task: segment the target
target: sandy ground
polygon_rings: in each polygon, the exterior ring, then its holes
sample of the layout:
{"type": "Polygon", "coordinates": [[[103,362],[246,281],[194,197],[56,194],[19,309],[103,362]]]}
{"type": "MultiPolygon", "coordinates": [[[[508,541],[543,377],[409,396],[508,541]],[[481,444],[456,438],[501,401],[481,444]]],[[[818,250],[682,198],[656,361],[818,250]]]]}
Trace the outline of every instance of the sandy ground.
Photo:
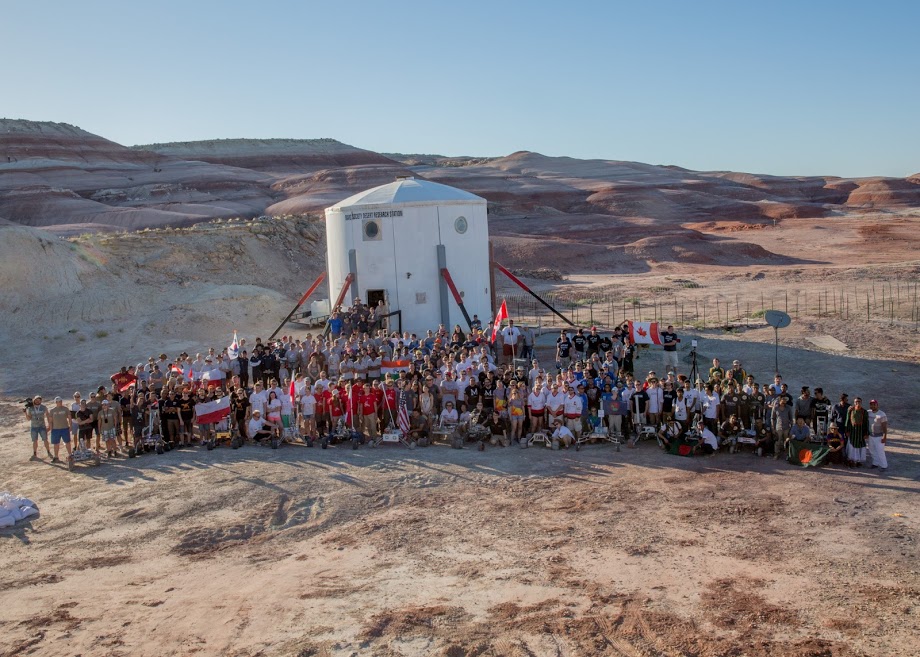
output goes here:
{"type": "MultiPolygon", "coordinates": [[[[1,404],[0,456],[6,464],[0,486],[38,500],[42,515],[14,529],[0,530],[0,654],[7,655],[530,655],[684,655],[913,656],[920,625],[918,418],[910,403],[920,366],[788,350],[788,365],[835,394],[844,385],[851,395],[885,390],[883,406],[891,416],[890,471],[799,468],[746,453],[689,459],[661,454],[651,442],[617,452],[609,445],[591,445],[579,452],[516,448],[454,451],[446,447],[318,450],[301,447],[190,450],[67,470],[29,461],[25,424],[18,406],[1,404]]],[[[700,355],[741,356],[753,370],[772,366],[770,345],[703,337],[700,355]]]]}

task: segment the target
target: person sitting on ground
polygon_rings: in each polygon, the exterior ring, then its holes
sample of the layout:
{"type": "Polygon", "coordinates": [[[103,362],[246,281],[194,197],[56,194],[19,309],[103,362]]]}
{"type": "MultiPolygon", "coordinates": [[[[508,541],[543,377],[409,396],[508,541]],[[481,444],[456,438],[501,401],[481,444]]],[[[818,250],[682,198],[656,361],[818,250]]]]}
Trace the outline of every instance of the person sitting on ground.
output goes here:
{"type": "Polygon", "coordinates": [[[754,431],[755,444],[754,446],[755,452],[759,457],[773,452],[773,445],[774,437],[772,432],[766,427],[762,418],[758,418],[755,422],[754,431]]]}
{"type": "Polygon", "coordinates": [[[562,424],[561,421],[557,420],[554,425],[554,430],[552,435],[552,439],[557,441],[567,449],[575,440],[575,436],[568,426],[562,424]]]}
{"type": "Polygon", "coordinates": [[[682,426],[680,422],[673,420],[662,425],[657,434],[658,442],[659,446],[665,451],[671,450],[671,443],[680,438],[683,432],[682,426]]]}
{"type": "Polygon", "coordinates": [[[427,439],[429,435],[429,422],[427,417],[421,413],[419,408],[417,407],[412,410],[410,421],[410,427],[407,436],[408,440],[417,442],[421,439],[427,439]]]}
{"type": "Polygon", "coordinates": [[[720,427],[720,434],[723,439],[726,439],[735,436],[742,431],[742,426],[736,414],[731,414],[728,419],[723,422],[720,427]]]}
{"type": "Polygon", "coordinates": [[[812,434],[811,428],[806,423],[806,417],[799,415],[796,420],[790,431],[790,436],[793,441],[806,442],[810,441],[812,434]]]}
{"type": "Polygon", "coordinates": [[[273,429],[272,423],[265,422],[261,416],[261,411],[258,409],[252,409],[252,418],[249,422],[247,428],[247,432],[250,438],[257,443],[261,443],[263,440],[271,438],[273,429]]]}
{"type": "Polygon", "coordinates": [[[827,463],[838,464],[843,464],[845,460],[844,457],[844,448],[845,446],[844,437],[840,432],[837,423],[831,423],[828,427],[828,431],[825,438],[829,451],[827,459],[827,463]]]}

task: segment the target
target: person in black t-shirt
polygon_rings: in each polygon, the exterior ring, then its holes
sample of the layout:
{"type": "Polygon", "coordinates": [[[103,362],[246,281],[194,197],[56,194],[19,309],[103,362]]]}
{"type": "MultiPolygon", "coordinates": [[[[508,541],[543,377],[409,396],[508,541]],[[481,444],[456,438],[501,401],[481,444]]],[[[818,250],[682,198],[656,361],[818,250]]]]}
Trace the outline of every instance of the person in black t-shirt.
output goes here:
{"type": "Polygon", "coordinates": [[[613,340],[608,336],[601,336],[599,344],[599,349],[601,353],[605,354],[613,349],[613,340]]]}
{"type": "Polygon", "coordinates": [[[814,432],[822,436],[826,434],[829,424],[829,420],[832,407],[831,401],[825,396],[821,387],[816,387],[814,396],[811,401],[812,415],[811,421],[814,432]]]}
{"type": "Polygon", "coordinates": [[[564,329],[562,330],[559,337],[556,342],[556,357],[557,367],[561,369],[568,367],[571,363],[571,355],[572,343],[564,329]]]}
{"type": "Polygon", "coordinates": [[[572,346],[574,350],[574,358],[577,360],[585,360],[585,352],[587,344],[587,340],[584,334],[584,329],[578,329],[577,333],[572,339],[572,346]]]}
{"type": "Polygon", "coordinates": [[[596,326],[592,326],[590,332],[586,337],[586,354],[588,358],[599,353],[601,338],[597,331],[596,326]]]}
{"type": "Polygon", "coordinates": [[[664,363],[666,371],[673,371],[676,373],[679,365],[677,351],[678,337],[674,330],[673,325],[669,325],[666,331],[661,332],[660,336],[663,345],[664,359],[664,363]]]}
{"type": "Polygon", "coordinates": [[[179,405],[174,391],[170,391],[166,399],[161,402],[161,416],[165,423],[165,435],[168,441],[171,445],[175,445],[178,439],[180,422],[179,415],[179,405]]]}

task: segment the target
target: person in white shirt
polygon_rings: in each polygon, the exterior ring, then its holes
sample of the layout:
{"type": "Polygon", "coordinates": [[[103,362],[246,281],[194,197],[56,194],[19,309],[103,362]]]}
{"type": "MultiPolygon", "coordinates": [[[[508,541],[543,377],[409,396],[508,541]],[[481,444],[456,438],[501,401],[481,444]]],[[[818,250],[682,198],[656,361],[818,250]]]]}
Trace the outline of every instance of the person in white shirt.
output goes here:
{"type": "Polygon", "coordinates": [[[719,449],[718,439],[714,433],[708,428],[704,422],[700,421],[697,426],[701,436],[699,440],[698,448],[705,454],[712,454],[719,449]]]}
{"type": "Polygon", "coordinates": [[[563,425],[561,421],[556,420],[552,438],[562,444],[567,449],[575,441],[575,437],[572,432],[567,426],[563,425]]]}
{"type": "Polygon", "coordinates": [[[264,416],[265,410],[265,406],[268,399],[268,394],[263,390],[261,382],[257,382],[254,387],[254,390],[249,397],[249,401],[253,412],[258,409],[264,416]]]}
{"type": "Polygon", "coordinates": [[[550,391],[545,398],[545,407],[547,414],[547,422],[554,424],[556,420],[562,421],[564,418],[564,406],[566,397],[565,393],[560,391],[558,384],[554,383],[550,386],[550,391]]]}
{"type": "Polygon", "coordinates": [[[535,385],[527,399],[528,413],[530,420],[530,433],[537,433],[542,431],[545,414],[546,399],[543,390],[535,385]]]}
{"type": "Polygon", "coordinates": [[[704,392],[701,398],[702,411],[706,426],[712,431],[718,431],[718,423],[720,398],[717,392],[716,394],[712,385],[707,384],[704,392]]]}
{"type": "Polygon", "coordinates": [[[258,408],[252,410],[252,417],[247,425],[247,432],[250,438],[257,442],[270,438],[272,433],[272,425],[263,421],[261,412],[258,408]]]}
{"type": "Polygon", "coordinates": [[[689,416],[687,400],[683,388],[678,388],[676,392],[677,395],[673,404],[673,417],[681,426],[684,432],[688,429],[689,416]]]}
{"type": "Polygon", "coordinates": [[[504,362],[513,364],[513,360],[519,352],[518,348],[518,344],[521,337],[521,332],[514,324],[513,320],[509,320],[509,325],[501,330],[501,336],[503,347],[503,352],[504,362]]]}
{"type": "Polygon", "coordinates": [[[872,399],[869,404],[869,412],[868,414],[870,431],[867,440],[868,451],[872,458],[872,463],[871,468],[879,468],[881,472],[885,472],[888,467],[887,458],[885,452],[885,445],[887,441],[888,425],[888,421],[887,416],[884,411],[879,410],[878,400],[872,399]]]}
{"type": "Polygon", "coordinates": [[[576,437],[580,436],[582,432],[582,415],[583,405],[581,397],[577,396],[574,389],[570,387],[564,403],[564,408],[565,424],[576,437]]]}
{"type": "Polygon", "coordinates": [[[300,407],[300,420],[301,430],[304,436],[317,437],[317,429],[315,415],[317,399],[310,391],[306,391],[301,395],[299,403],[300,407]]]}
{"type": "Polygon", "coordinates": [[[453,402],[449,401],[444,403],[444,408],[441,412],[439,418],[440,425],[446,428],[453,428],[458,424],[459,420],[458,412],[455,410],[453,402]]]}

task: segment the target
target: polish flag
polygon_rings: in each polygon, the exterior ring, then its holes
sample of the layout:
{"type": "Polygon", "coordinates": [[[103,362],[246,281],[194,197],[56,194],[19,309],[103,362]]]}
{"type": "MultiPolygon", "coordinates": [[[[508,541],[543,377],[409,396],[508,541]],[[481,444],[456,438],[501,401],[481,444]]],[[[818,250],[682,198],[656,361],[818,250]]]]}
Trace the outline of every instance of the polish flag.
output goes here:
{"type": "Polygon", "coordinates": [[[659,332],[659,324],[656,322],[639,322],[629,321],[629,335],[630,339],[633,344],[646,344],[663,345],[659,332]]]}
{"type": "Polygon", "coordinates": [[[408,371],[411,361],[407,359],[402,360],[383,360],[381,363],[381,372],[382,376],[386,376],[388,374],[392,374],[398,376],[399,371],[402,370],[408,371]]]}
{"type": "Polygon", "coordinates": [[[289,394],[292,406],[296,406],[296,390],[294,381],[292,380],[290,384],[289,390],[289,394]]]}
{"type": "Polygon", "coordinates": [[[506,303],[507,302],[503,299],[501,306],[495,318],[493,325],[491,338],[491,342],[494,343],[501,329],[501,323],[508,318],[508,313],[506,303]]]}
{"type": "Polygon", "coordinates": [[[236,330],[233,334],[233,339],[231,343],[228,348],[227,353],[230,358],[237,358],[239,354],[239,345],[236,330]]]}
{"type": "Polygon", "coordinates": [[[181,367],[180,367],[176,364],[171,364],[169,369],[171,373],[175,373],[179,375],[180,378],[185,376],[185,375],[181,367]]]}
{"type": "Polygon", "coordinates": [[[229,416],[230,412],[230,397],[223,397],[219,399],[211,402],[195,404],[196,422],[199,424],[214,424],[229,416]]]}

